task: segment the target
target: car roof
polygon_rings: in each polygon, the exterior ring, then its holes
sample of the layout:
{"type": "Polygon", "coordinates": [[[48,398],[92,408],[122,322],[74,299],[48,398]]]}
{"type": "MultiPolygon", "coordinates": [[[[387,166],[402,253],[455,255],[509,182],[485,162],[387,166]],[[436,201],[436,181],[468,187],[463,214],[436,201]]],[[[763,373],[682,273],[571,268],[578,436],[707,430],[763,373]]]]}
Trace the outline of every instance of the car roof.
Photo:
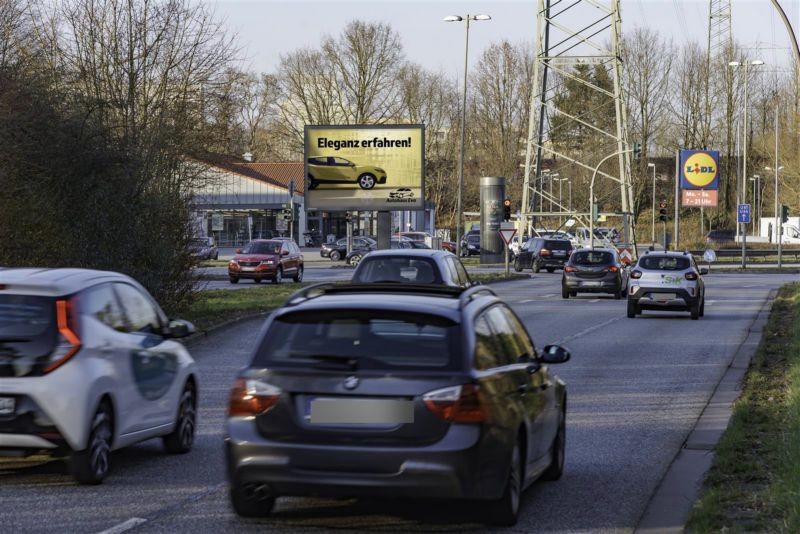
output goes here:
{"type": "Polygon", "coordinates": [[[595,247],[593,248],[588,247],[580,249],[579,249],[575,251],[575,253],[586,252],[603,252],[616,253],[618,252],[614,249],[601,247],[595,247]]]}
{"type": "Polygon", "coordinates": [[[433,258],[438,257],[443,257],[452,255],[452,253],[443,250],[431,249],[384,249],[380,250],[377,250],[370,252],[368,257],[370,258],[378,256],[401,256],[424,257],[429,257],[433,258]]]}
{"type": "Polygon", "coordinates": [[[640,259],[647,257],[659,256],[676,257],[686,257],[690,258],[694,257],[690,253],[681,251],[662,251],[648,251],[639,258],[640,259]]]}
{"type": "Polygon", "coordinates": [[[69,268],[6,268],[0,270],[0,286],[6,286],[7,290],[16,293],[36,294],[58,296],[72,294],[94,284],[111,281],[121,281],[138,284],[129,277],[120,273],[87,269],[69,268]]]}

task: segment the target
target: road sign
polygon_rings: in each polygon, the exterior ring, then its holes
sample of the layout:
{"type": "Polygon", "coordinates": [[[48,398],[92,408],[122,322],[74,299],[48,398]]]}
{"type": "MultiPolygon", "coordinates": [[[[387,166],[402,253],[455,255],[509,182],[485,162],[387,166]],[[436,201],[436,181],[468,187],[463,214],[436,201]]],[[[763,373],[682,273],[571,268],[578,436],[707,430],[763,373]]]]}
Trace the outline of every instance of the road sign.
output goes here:
{"type": "Polygon", "coordinates": [[[499,233],[505,244],[508,245],[511,241],[516,233],[516,229],[512,228],[513,229],[502,229],[498,230],[499,233]]]}
{"type": "Polygon", "coordinates": [[[633,256],[631,252],[626,248],[621,248],[619,251],[620,258],[621,262],[629,265],[631,264],[633,260],[633,256]]]}
{"type": "Polygon", "coordinates": [[[750,224],[751,220],[751,208],[750,204],[738,204],[738,223],[750,224]]]}

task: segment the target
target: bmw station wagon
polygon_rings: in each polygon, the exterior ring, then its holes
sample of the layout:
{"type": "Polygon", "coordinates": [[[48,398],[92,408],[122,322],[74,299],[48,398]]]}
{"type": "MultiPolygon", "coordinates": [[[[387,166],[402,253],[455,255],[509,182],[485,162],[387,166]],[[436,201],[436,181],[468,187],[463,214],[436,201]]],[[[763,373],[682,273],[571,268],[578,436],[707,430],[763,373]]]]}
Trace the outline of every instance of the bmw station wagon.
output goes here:
{"type": "Polygon", "coordinates": [[[537,479],[559,479],[564,465],[566,386],[547,367],[569,360],[569,353],[559,346],[549,346],[539,353],[524,326],[511,309],[485,287],[461,288],[391,284],[338,285],[324,284],[301,289],[265,322],[250,362],[235,381],[230,394],[225,443],[232,507],[241,516],[269,516],[277,497],[303,495],[474,499],[484,502],[486,522],[512,526],[517,519],[522,491],[537,479]]]}

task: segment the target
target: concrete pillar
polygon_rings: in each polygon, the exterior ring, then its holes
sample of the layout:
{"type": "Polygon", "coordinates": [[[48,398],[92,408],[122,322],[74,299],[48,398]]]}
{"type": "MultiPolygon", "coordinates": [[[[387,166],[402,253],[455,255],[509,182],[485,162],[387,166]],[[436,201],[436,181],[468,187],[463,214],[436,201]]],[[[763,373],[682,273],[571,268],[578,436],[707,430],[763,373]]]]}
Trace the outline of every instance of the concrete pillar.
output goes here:
{"type": "Polygon", "coordinates": [[[390,211],[377,211],[377,228],[376,237],[378,245],[378,249],[389,249],[391,245],[392,215],[390,211]]]}

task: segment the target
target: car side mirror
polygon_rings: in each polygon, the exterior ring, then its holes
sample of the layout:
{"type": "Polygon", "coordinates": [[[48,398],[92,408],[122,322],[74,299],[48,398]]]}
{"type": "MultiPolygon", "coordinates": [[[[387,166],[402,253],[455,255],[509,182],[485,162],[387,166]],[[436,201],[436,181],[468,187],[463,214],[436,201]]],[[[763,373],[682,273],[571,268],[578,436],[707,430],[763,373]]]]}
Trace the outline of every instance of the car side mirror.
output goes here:
{"type": "Polygon", "coordinates": [[[283,250],[281,253],[282,256],[287,256],[289,255],[289,251],[287,250],[283,250]]]}
{"type": "Polygon", "coordinates": [[[549,345],[544,347],[543,351],[539,357],[539,361],[549,364],[558,364],[567,362],[571,358],[570,352],[558,345],[549,345]]]}
{"type": "Polygon", "coordinates": [[[170,321],[168,326],[169,334],[167,337],[174,338],[184,338],[196,332],[196,328],[191,322],[180,319],[175,319],[170,321]]]}
{"type": "Polygon", "coordinates": [[[242,250],[241,248],[237,248],[236,251],[237,254],[242,254],[242,250]]]}
{"type": "Polygon", "coordinates": [[[708,268],[700,268],[699,272],[701,276],[702,275],[707,275],[709,272],[708,268]]]}

